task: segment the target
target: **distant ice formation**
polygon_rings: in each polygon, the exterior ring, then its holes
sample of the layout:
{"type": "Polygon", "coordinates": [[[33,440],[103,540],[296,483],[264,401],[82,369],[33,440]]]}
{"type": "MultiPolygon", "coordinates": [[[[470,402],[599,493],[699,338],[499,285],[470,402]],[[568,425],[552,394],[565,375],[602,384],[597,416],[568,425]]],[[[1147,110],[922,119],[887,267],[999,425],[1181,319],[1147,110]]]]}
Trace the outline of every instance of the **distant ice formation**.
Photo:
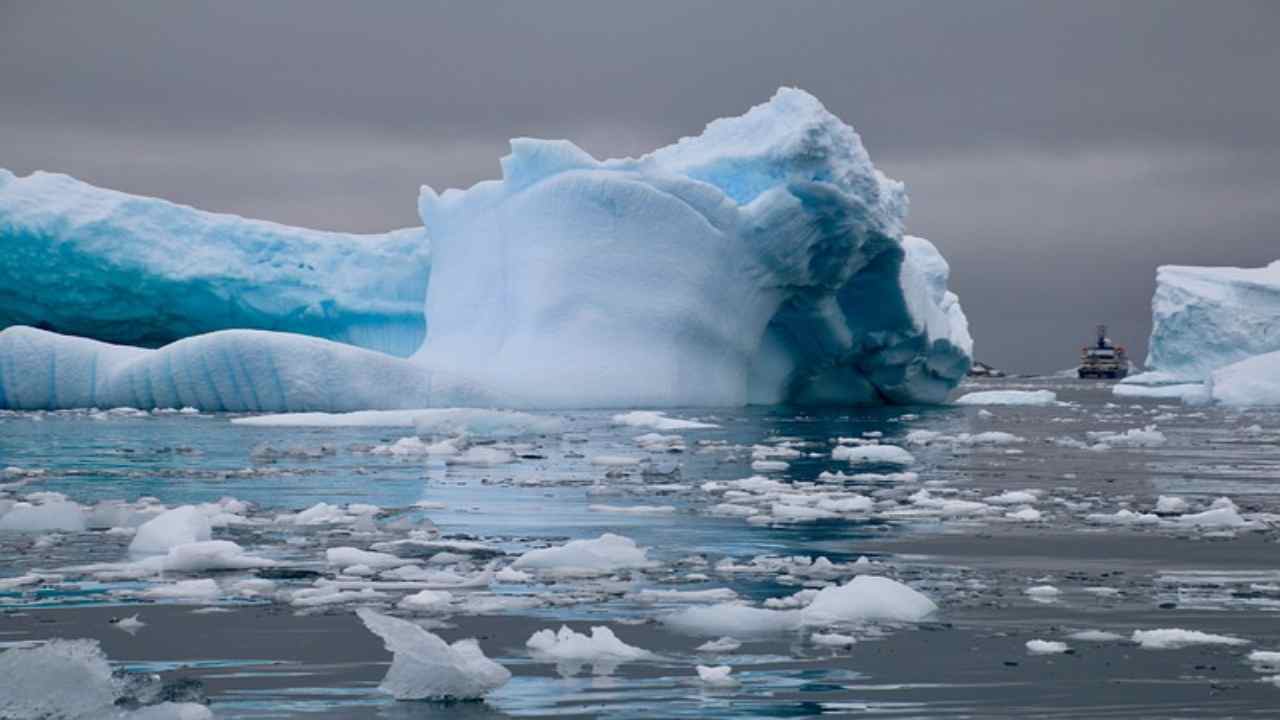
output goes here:
{"type": "Polygon", "coordinates": [[[1153,326],[1147,363],[1149,371],[1129,378],[1115,389],[1118,396],[1180,397],[1189,402],[1213,401],[1234,405],[1280,405],[1280,260],[1260,268],[1161,266],[1157,274],[1157,287],[1153,300],[1153,326]]]}
{"type": "Polygon", "coordinates": [[[949,267],[931,242],[903,235],[905,188],[875,169],[857,134],[804,91],[785,88],[741,117],[713,121],[703,133],[636,159],[597,160],[568,141],[516,139],[502,163],[502,179],[440,194],[424,186],[418,203],[426,234],[412,230],[367,238],[291,229],[98,190],[59,175],[0,178],[0,240],[22,251],[3,268],[27,300],[0,297],[0,312],[26,322],[63,291],[70,299],[42,322],[78,334],[118,309],[140,315],[133,330],[155,338],[240,327],[187,338],[151,352],[21,327],[0,331],[0,408],[36,409],[91,406],[192,407],[216,411],[345,411],[460,406],[542,407],[737,406],[749,403],[853,404],[942,402],[970,367],[972,344],[958,299],[946,289],[949,267]],[[414,292],[425,296],[426,340],[403,360],[423,317],[407,309],[414,292]],[[40,282],[15,282],[32,268],[51,276],[40,282]],[[55,257],[68,252],[72,274],[55,257]],[[225,268],[212,276],[194,268],[225,268]]]}

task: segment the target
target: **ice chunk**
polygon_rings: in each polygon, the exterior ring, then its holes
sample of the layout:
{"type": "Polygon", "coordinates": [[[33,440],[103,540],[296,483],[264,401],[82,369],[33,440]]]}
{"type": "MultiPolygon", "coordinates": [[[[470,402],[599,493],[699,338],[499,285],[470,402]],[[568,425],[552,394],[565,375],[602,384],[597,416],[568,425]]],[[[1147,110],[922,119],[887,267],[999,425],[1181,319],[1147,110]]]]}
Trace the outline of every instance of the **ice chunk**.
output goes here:
{"type": "Polygon", "coordinates": [[[447,591],[423,590],[415,594],[407,596],[398,603],[398,607],[405,610],[428,613],[436,613],[448,611],[454,598],[453,594],[447,591]]]}
{"type": "Polygon", "coordinates": [[[1209,397],[1216,402],[1233,406],[1271,406],[1280,405],[1280,351],[1255,356],[1214,370],[1206,384],[1209,397]]]}
{"type": "Polygon", "coordinates": [[[413,564],[420,562],[413,559],[404,559],[388,553],[361,550],[353,547],[335,547],[326,550],[326,560],[329,565],[343,568],[356,565],[363,565],[373,568],[390,568],[413,564]]]}
{"type": "Polygon", "coordinates": [[[995,390],[968,393],[956,399],[956,404],[965,405],[1013,406],[1018,405],[1039,406],[1052,405],[1057,402],[1056,392],[1046,390],[1025,391],[1013,390],[995,390]]]}
{"type": "Polygon", "coordinates": [[[696,665],[695,669],[701,681],[709,685],[725,687],[736,685],[737,681],[731,677],[732,667],[727,665],[716,666],[696,665]]]}
{"type": "Polygon", "coordinates": [[[1039,639],[1035,639],[1026,642],[1026,647],[1029,653],[1033,655],[1040,655],[1059,654],[1066,653],[1069,649],[1068,644],[1058,641],[1050,641],[1039,639]]]}
{"type": "Polygon", "coordinates": [[[639,547],[629,538],[610,533],[606,533],[595,539],[574,540],[560,546],[528,551],[516,559],[512,566],[517,569],[536,570],[554,574],[606,574],[620,570],[649,568],[657,564],[647,559],[647,550],[639,547]]]}
{"type": "Polygon", "coordinates": [[[704,643],[695,649],[700,652],[720,653],[731,652],[741,647],[742,642],[732,637],[726,636],[718,639],[704,643]]]}
{"type": "Polygon", "coordinates": [[[1249,644],[1248,640],[1229,636],[1206,633],[1201,631],[1172,628],[1134,631],[1131,637],[1132,641],[1137,643],[1144,649],[1160,650],[1167,649],[1176,649],[1196,645],[1220,645],[1235,646],[1249,644]]]}
{"type": "Polygon", "coordinates": [[[28,532],[62,531],[67,532],[77,532],[85,530],[87,526],[87,515],[77,503],[65,500],[53,500],[36,504],[26,502],[14,504],[5,512],[0,504],[0,530],[28,532]]]}
{"type": "Polygon", "coordinates": [[[618,639],[610,628],[603,626],[592,626],[590,636],[576,632],[564,625],[558,631],[546,629],[535,632],[527,641],[526,645],[536,658],[555,662],[560,673],[566,676],[574,675],[585,665],[591,665],[594,675],[610,675],[621,663],[652,657],[651,652],[629,645],[618,639]]]}
{"type": "Polygon", "coordinates": [[[213,540],[181,544],[170,548],[162,563],[163,570],[182,572],[196,572],[212,570],[241,569],[268,567],[275,565],[275,561],[246,554],[243,548],[235,542],[220,540],[213,540]]]}
{"type": "Polygon", "coordinates": [[[67,640],[55,639],[34,648],[13,648],[0,655],[0,677],[5,689],[0,694],[0,717],[21,719],[54,718],[86,718],[109,711],[119,694],[108,661],[96,640],[67,640]]]}
{"type": "Polygon", "coordinates": [[[0,655],[0,717],[10,720],[212,720],[213,715],[206,706],[189,702],[163,702],[133,710],[121,709],[118,704],[122,701],[137,702],[127,694],[129,686],[126,681],[116,676],[96,640],[75,640],[53,639],[35,647],[12,648],[0,655]]]}
{"type": "Polygon", "coordinates": [[[663,617],[662,622],[680,632],[695,636],[710,637],[730,635],[741,637],[753,637],[777,634],[798,629],[802,624],[802,618],[799,610],[778,610],[729,603],[709,606],[691,607],[663,617]]]}
{"type": "Polygon", "coordinates": [[[130,553],[141,554],[161,554],[166,553],[176,546],[211,540],[211,527],[207,517],[197,506],[185,505],[164,512],[141,525],[138,529],[129,547],[130,553]]]}
{"type": "Polygon", "coordinates": [[[170,584],[155,586],[144,590],[141,594],[145,597],[155,599],[164,599],[198,601],[214,600],[221,596],[221,591],[216,581],[209,578],[183,580],[170,584]]]}
{"type": "Polygon", "coordinates": [[[915,458],[911,453],[900,447],[889,445],[876,445],[852,446],[840,445],[832,450],[832,459],[846,461],[854,465],[890,465],[904,467],[915,463],[915,458]]]}
{"type": "Polygon", "coordinates": [[[839,623],[889,622],[919,622],[937,611],[937,605],[925,595],[895,580],[872,575],[859,575],[843,585],[826,587],[820,590],[811,603],[802,611],[804,622],[811,625],[825,625],[839,623]]]}
{"type": "Polygon", "coordinates": [[[342,413],[308,412],[265,415],[232,419],[232,423],[257,426],[302,427],[396,427],[413,428],[419,436],[443,435],[463,435],[482,438],[507,438],[527,435],[558,434],[562,428],[561,418],[549,415],[537,415],[523,412],[469,408],[439,408],[435,409],[389,410],[370,410],[342,413]]]}
{"type": "Polygon", "coordinates": [[[393,653],[392,663],[379,688],[399,700],[445,699],[476,699],[506,683],[512,676],[508,670],[485,656],[475,639],[458,640],[451,645],[416,624],[386,615],[367,608],[360,608],[355,612],[368,629],[381,638],[387,650],[393,653]]]}
{"type": "Polygon", "coordinates": [[[15,289],[0,295],[0,326],[28,324],[113,343],[153,346],[208,332],[234,328],[272,330],[311,335],[405,356],[416,350],[424,335],[423,304],[429,270],[429,250],[423,229],[414,228],[373,236],[310,230],[203,211],[165,201],[98,188],[65,175],[41,172],[19,178],[0,170],[0,287],[15,289]]]}
{"type": "Polygon", "coordinates": [[[838,633],[813,633],[810,637],[810,642],[816,645],[832,647],[846,647],[854,644],[858,641],[855,636],[838,633]]]}
{"type": "Polygon", "coordinates": [[[665,413],[656,411],[636,411],[614,415],[611,420],[616,424],[649,428],[660,431],[688,430],[718,428],[716,424],[690,420],[667,417],[665,413]]]}
{"type": "Polygon", "coordinates": [[[1111,642],[1123,640],[1125,636],[1113,632],[1098,630],[1086,630],[1069,634],[1067,637],[1073,640],[1089,642],[1111,642]]]}
{"type": "Polygon", "coordinates": [[[1189,505],[1185,499],[1175,496],[1162,496],[1158,497],[1155,507],[1155,512],[1159,514],[1181,514],[1186,513],[1189,509],[1189,505]]]}

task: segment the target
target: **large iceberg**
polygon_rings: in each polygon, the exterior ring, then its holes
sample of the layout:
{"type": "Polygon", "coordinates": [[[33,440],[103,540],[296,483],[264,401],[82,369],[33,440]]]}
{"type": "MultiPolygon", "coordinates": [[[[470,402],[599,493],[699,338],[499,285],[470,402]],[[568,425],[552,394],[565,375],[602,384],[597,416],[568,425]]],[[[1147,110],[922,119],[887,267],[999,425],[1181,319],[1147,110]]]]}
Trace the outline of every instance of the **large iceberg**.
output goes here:
{"type": "Polygon", "coordinates": [[[367,347],[278,332],[228,330],[184,339],[157,350],[141,350],[23,328],[0,331],[0,407],[25,408],[124,405],[143,407],[190,405],[208,410],[273,411],[388,409],[467,405],[517,407],[733,406],[754,403],[848,404],[941,402],[966,373],[973,350],[959,300],[945,288],[950,268],[930,242],[903,235],[905,188],[876,170],[856,133],[805,92],[786,88],[740,117],[713,121],[702,134],[638,158],[599,161],[568,141],[514,139],[500,179],[441,193],[424,186],[418,205],[430,244],[430,272],[415,286],[425,290],[426,338],[408,359],[369,349],[373,344],[329,331],[315,334],[367,347]]]}
{"type": "Polygon", "coordinates": [[[318,231],[203,211],[161,200],[99,188],[62,174],[37,172],[22,178],[0,168],[0,327],[24,324],[109,342],[154,347],[195,335],[226,329],[261,329],[317,336],[405,357],[418,349],[425,334],[422,303],[429,270],[429,249],[421,227],[370,236],[318,231]]]}
{"type": "Polygon", "coordinates": [[[1161,266],[1157,272],[1157,286],[1153,301],[1153,324],[1147,361],[1148,369],[1166,374],[1172,379],[1202,382],[1218,369],[1253,356],[1280,350],[1280,260],[1260,268],[1161,266]]]}
{"type": "Polygon", "coordinates": [[[1210,399],[1228,404],[1280,404],[1280,290],[1280,260],[1260,268],[1163,266],[1158,269],[1156,291],[1153,300],[1153,326],[1147,363],[1149,372],[1130,377],[1116,389],[1118,395],[1160,395],[1164,390],[1190,400],[1210,399]]]}

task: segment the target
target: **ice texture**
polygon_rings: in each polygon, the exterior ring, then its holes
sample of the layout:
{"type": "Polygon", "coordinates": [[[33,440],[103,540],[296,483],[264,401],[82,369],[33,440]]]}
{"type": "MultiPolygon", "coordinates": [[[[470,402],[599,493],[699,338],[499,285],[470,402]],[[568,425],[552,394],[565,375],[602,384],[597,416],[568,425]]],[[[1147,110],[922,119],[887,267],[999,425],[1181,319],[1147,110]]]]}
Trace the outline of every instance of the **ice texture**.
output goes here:
{"type": "Polygon", "coordinates": [[[111,665],[95,639],[53,639],[35,647],[16,647],[0,653],[0,718],[7,720],[212,720],[214,714],[204,705],[182,702],[164,702],[131,710],[118,707],[117,702],[125,696],[126,683],[113,675],[111,665]]]}
{"type": "Polygon", "coordinates": [[[585,665],[591,665],[593,675],[610,675],[624,662],[649,658],[652,654],[648,651],[625,643],[617,637],[610,628],[603,626],[592,626],[590,635],[576,632],[565,625],[557,631],[546,629],[537,631],[526,641],[526,645],[535,658],[555,662],[560,673],[566,676],[573,676],[585,665]]]}
{"type": "MultiPolygon", "coordinates": [[[[1280,405],[1280,350],[1251,357],[1215,370],[1206,384],[1209,397],[1213,400],[1226,405],[1243,406],[1263,405],[1268,406],[1280,405]]],[[[1280,308],[1272,320],[1276,326],[1280,326],[1280,308]]]]}
{"type": "MultiPolygon", "coordinates": [[[[931,242],[903,235],[905,187],[876,170],[856,133],[801,89],[782,88],[771,100],[640,158],[598,160],[569,142],[515,138],[499,179],[439,194],[424,186],[418,206],[430,244],[429,279],[424,236],[413,230],[366,238],[285,228],[95,189],[64,176],[0,177],[0,239],[20,250],[1,266],[28,307],[58,305],[51,318],[26,312],[0,322],[39,322],[58,330],[94,334],[61,315],[105,325],[104,312],[145,310],[146,320],[128,323],[155,341],[232,326],[148,351],[16,326],[0,332],[0,408],[191,407],[212,411],[337,412],[443,407],[617,407],[738,406],[749,403],[857,404],[942,402],[968,371],[973,345],[956,296],[945,289],[950,268],[931,242]],[[425,295],[426,336],[418,348],[406,326],[421,328],[425,295]],[[222,319],[180,329],[172,316],[222,319]],[[68,252],[75,274],[52,262],[57,247],[68,252]],[[230,268],[209,279],[190,268],[230,268]],[[130,300],[120,286],[152,295],[130,300]]],[[[97,337],[143,342],[102,331],[97,337]]]]}
{"type": "Polygon", "coordinates": [[[115,343],[154,346],[221,329],[261,329],[313,335],[404,356],[418,349],[425,331],[422,303],[429,271],[428,243],[421,227],[371,235],[317,231],[199,210],[162,200],[99,188],[63,174],[36,172],[23,178],[0,168],[0,326],[25,324],[115,343]]]}
{"type": "Polygon", "coordinates": [[[475,639],[458,640],[451,645],[414,623],[386,615],[367,608],[361,608],[355,612],[369,630],[380,637],[393,656],[391,667],[380,685],[381,689],[399,700],[457,700],[478,699],[488,692],[505,684],[512,674],[503,666],[486,657],[475,639]]]}
{"type": "Polygon", "coordinates": [[[1152,304],[1153,324],[1147,361],[1148,369],[1163,373],[1167,382],[1175,379],[1205,381],[1216,370],[1251,357],[1280,351],[1280,260],[1260,268],[1162,266],[1158,269],[1156,289],[1152,304]]]}

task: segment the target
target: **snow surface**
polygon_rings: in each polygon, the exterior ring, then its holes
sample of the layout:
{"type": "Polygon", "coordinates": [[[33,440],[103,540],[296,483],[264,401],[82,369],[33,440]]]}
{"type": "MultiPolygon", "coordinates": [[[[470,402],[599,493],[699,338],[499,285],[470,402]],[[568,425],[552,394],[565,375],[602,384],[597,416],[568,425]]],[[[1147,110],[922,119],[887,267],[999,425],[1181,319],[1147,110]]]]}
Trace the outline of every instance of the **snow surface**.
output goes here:
{"type": "Polygon", "coordinates": [[[61,315],[106,327],[105,307],[134,313],[118,322],[149,337],[98,336],[151,344],[182,338],[155,351],[19,327],[0,330],[0,410],[119,406],[269,412],[389,410],[429,407],[623,407],[740,406],[749,403],[861,404],[943,402],[968,370],[973,347],[958,300],[945,288],[950,268],[930,242],[903,236],[905,189],[875,169],[857,134],[802,90],[784,88],[745,115],[711,122],[703,133],[636,159],[597,160],[567,141],[513,140],[499,179],[440,194],[423,187],[418,207],[431,243],[428,284],[423,235],[415,229],[369,239],[300,231],[91,188],[65,176],[0,174],[0,237],[16,249],[0,265],[25,300],[0,292],[0,307],[22,308],[0,322],[28,322],[90,335],[61,315]],[[28,251],[51,262],[48,286],[31,287],[28,251]],[[222,321],[176,329],[172,315],[222,321]],[[55,246],[67,249],[80,272],[67,273],[55,246]],[[409,326],[421,333],[424,294],[427,337],[418,347],[409,326]],[[292,333],[305,331],[360,347],[292,333]]]}
{"type": "Polygon", "coordinates": [[[361,607],[355,612],[368,629],[381,638],[387,650],[393,653],[391,666],[379,687],[399,700],[448,699],[462,700],[479,698],[488,692],[505,684],[512,676],[507,669],[485,656],[475,639],[458,640],[451,645],[416,624],[361,607]]]}
{"type": "Polygon", "coordinates": [[[36,172],[22,178],[0,168],[0,327],[20,324],[52,328],[63,333],[117,343],[153,346],[208,332],[227,329],[260,329],[312,335],[407,357],[418,348],[425,332],[422,302],[430,269],[428,244],[422,227],[369,236],[317,231],[203,211],[161,200],[99,188],[62,174],[36,172]]]}

